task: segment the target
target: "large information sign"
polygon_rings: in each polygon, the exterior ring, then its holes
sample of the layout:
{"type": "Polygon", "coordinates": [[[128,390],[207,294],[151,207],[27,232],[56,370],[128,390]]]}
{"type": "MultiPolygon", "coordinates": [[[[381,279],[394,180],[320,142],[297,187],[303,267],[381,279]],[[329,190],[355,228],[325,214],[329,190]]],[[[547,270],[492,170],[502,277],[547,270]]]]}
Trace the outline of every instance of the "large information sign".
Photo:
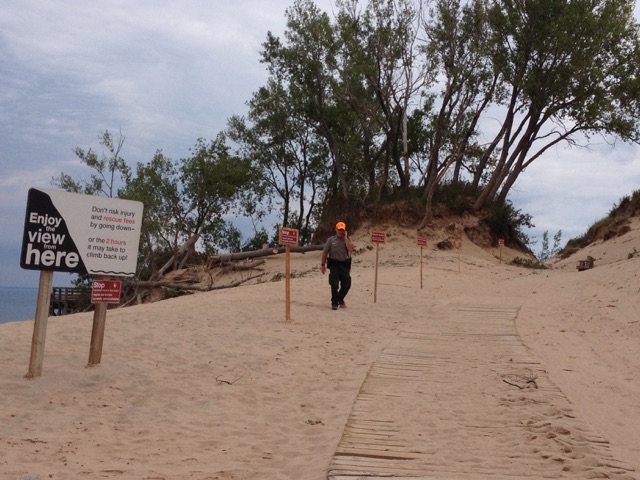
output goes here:
{"type": "Polygon", "coordinates": [[[116,276],[134,276],[136,269],[138,248],[142,222],[143,206],[141,202],[86,195],[50,190],[30,188],[28,196],[20,266],[25,269],[116,276]]]}

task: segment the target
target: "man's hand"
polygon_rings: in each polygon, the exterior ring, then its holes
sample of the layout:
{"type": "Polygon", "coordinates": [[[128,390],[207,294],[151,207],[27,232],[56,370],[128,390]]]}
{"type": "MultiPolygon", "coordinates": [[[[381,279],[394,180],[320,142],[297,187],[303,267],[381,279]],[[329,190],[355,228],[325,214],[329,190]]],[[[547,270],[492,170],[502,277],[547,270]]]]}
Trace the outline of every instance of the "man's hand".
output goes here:
{"type": "Polygon", "coordinates": [[[325,274],[326,270],[326,266],[325,265],[321,265],[321,270],[322,274],[325,274]]]}
{"type": "Polygon", "coordinates": [[[346,230],[344,232],[344,236],[345,244],[349,253],[351,253],[352,252],[354,247],[350,239],[346,230]]]}

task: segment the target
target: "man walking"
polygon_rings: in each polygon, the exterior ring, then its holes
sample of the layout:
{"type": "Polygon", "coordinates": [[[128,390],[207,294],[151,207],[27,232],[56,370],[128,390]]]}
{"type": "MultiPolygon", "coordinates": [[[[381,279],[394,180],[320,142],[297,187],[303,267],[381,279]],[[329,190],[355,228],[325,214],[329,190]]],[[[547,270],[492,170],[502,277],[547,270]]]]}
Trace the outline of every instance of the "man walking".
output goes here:
{"type": "Polygon", "coordinates": [[[351,253],[353,250],[353,245],[346,230],[346,225],[343,221],[336,224],[336,235],[330,237],[325,243],[322,254],[321,269],[323,275],[326,271],[327,266],[330,270],[329,279],[329,283],[331,287],[331,301],[332,309],[335,310],[339,307],[346,308],[346,304],[344,300],[351,286],[351,278],[350,274],[351,264],[351,253]]]}

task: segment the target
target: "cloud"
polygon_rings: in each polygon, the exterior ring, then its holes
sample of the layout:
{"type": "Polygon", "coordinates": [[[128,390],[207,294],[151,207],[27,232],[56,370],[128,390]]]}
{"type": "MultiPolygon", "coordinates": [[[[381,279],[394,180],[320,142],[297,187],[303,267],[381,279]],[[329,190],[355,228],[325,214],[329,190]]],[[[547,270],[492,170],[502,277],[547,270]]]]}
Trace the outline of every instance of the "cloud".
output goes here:
{"type": "Polygon", "coordinates": [[[604,142],[589,149],[571,148],[558,148],[533,163],[519,179],[510,196],[516,207],[533,216],[536,228],[530,233],[540,239],[545,230],[552,234],[562,229],[564,241],[582,235],[592,224],[608,215],[613,206],[624,196],[633,194],[640,184],[640,151],[637,146],[619,144],[613,147],[604,142]]]}
{"type": "MultiPolygon", "coordinates": [[[[225,128],[230,115],[245,113],[245,101],[266,81],[266,71],[259,61],[259,51],[269,29],[279,34],[284,30],[284,12],[291,2],[280,0],[221,1],[193,0],[170,2],[105,0],[99,4],[66,0],[26,0],[6,3],[0,11],[0,162],[4,170],[0,182],[0,217],[4,228],[0,232],[0,252],[19,255],[27,193],[30,187],[51,188],[50,179],[63,171],[72,175],[88,175],[72,152],[75,146],[100,150],[98,137],[106,128],[116,135],[120,130],[126,138],[123,155],[131,165],[150,160],[158,148],[171,158],[185,157],[198,138],[212,138],[225,128]]],[[[17,257],[1,264],[15,266],[1,269],[0,283],[6,284],[6,278],[22,278],[16,271],[17,257]]]]}
{"type": "MultiPolygon", "coordinates": [[[[5,2],[0,10],[0,164],[3,170],[0,179],[0,284],[7,285],[14,281],[31,282],[17,266],[19,259],[3,257],[19,253],[28,188],[32,187],[51,188],[50,179],[63,171],[76,176],[85,174],[72,150],[78,146],[100,151],[98,136],[105,130],[126,135],[123,155],[130,165],[149,161],[159,148],[171,159],[185,158],[198,138],[212,138],[225,128],[228,117],[246,113],[246,103],[268,77],[259,55],[268,30],[281,37],[285,28],[285,11],[294,0],[189,0],[174,2],[105,0],[98,3],[72,0],[25,0],[18,2],[5,2]]],[[[558,149],[533,164],[521,178],[512,195],[516,207],[534,215],[537,231],[583,232],[591,221],[606,214],[615,201],[637,188],[640,168],[637,149],[619,145],[615,150],[604,144],[594,145],[592,151],[558,149]]],[[[318,0],[317,6],[331,15],[334,1],[318,0]]],[[[18,282],[15,286],[35,286],[18,282]]]]}

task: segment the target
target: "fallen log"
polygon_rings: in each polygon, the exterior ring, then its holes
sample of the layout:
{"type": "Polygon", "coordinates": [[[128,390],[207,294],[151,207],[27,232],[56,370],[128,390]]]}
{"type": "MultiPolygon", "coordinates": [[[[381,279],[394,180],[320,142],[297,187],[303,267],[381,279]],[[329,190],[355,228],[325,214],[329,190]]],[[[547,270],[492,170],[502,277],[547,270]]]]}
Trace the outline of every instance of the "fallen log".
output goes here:
{"type": "Polygon", "coordinates": [[[198,232],[190,237],[186,242],[177,249],[172,257],[154,274],[154,278],[158,278],[162,276],[178,259],[179,255],[183,254],[193,247],[199,238],[201,233],[198,232]]]}
{"type": "Polygon", "coordinates": [[[228,284],[220,285],[188,285],[164,281],[141,281],[134,284],[138,287],[147,288],[159,288],[157,287],[169,288],[179,290],[183,290],[202,291],[202,292],[235,287],[250,280],[263,276],[266,273],[262,273],[257,275],[251,276],[228,284]]]}
{"type": "Polygon", "coordinates": [[[249,270],[257,267],[257,266],[265,264],[267,262],[263,259],[259,259],[248,262],[230,263],[221,265],[223,272],[234,271],[238,271],[249,270]]]}
{"type": "MultiPolygon", "coordinates": [[[[286,247],[282,246],[283,247],[265,248],[258,250],[246,252],[241,252],[226,254],[213,255],[209,257],[207,264],[207,269],[211,269],[213,267],[222,263],[226,263],[239,260],[280,254],[286,252],[286,247]]],[[[323,249],[324,245],[309,245],[307,246],[291,246],[289,250],[293,253],[305,253],[311,251],[319,251],[323,249]]]]}

